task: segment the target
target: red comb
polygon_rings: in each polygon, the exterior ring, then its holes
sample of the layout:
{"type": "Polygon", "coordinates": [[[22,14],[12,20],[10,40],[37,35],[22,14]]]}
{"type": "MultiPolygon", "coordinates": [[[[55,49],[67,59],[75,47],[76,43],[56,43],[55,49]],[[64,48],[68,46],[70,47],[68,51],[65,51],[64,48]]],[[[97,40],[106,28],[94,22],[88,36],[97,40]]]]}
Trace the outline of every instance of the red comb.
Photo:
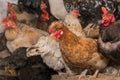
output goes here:
{"type": "Polygon", "coordinates": [[[46,8],[46,4],[42,1],[41,2],[41,6],[42,8],[46,8]]]}
{"type": "Polygon", "coordinates": [[[61,37],[61,33],[60,35],[61,30],[55,31],[54,31],[51,29],[48,31],[52,34],[58,39],[61,37]]]}
{"type": "Polygon", "coordinates": [[[2,25],[6,28],[8,28],[9,27],[7,23],[8,19],[7,21],[7,17],[6,17],[2,19],[2,25]]]}
{"type": "Polygon", "coordinates": [[[111,22],[115,22],[115,18],[113,13],[111,13],[108,11],[107,10],[105,7],[101,7],[102,13],[103,11],[102,18],[102,19],[106,21],[102,23],[103,25],[107,27],[108,26],[109,26],[111,22]]]}
{"type": "Polygon", "coordinates": [[[107,11],[105,7],[101,7],[103,14],[107,14],[108,11],[107,11]]]}
{"type": "Polygon", "coordinates": [[[78,17],[80,16],[79,10],[75,9],[71,11],[76,14],[77,18],[78,17]]]}
{"type": "Polygon", "coordinates": [[[15,26],[16,28],[16,23],[14,21],[10,20],[9,21],[7,17],[5,18],[3,18],[2,21],[2,25],[6,28],[10,27],[10,26],[14,28],[15,26]]]}
{"type": "Polygon", "coordinates": [[[9,3],[8,1],[8,6],[9,16],[12,20],[15,19],[16,15],[16,13],[12,4],[13,3],[9,3]]]}
{"type": "Polygon", "coordinates": [[[42,0],[41,3],[42,5],[46,5],[42,0]]]}

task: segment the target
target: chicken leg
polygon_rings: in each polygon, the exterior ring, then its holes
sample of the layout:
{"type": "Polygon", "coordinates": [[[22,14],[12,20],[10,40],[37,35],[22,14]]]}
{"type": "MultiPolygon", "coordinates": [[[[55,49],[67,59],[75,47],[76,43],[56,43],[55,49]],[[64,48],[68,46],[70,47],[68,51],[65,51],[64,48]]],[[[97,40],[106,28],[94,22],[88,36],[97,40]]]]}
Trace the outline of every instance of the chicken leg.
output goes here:
{"type": "Polygon", "coordinates": [[[86,74],[88,71],[88,69],[84,69],[86,70],[82,71],[80,75],[77,76],[79,76],[79,80],[81,80],[81,78],[86,76],[86,74]]]}
{"type": "Polygon", "coordinates": [[[99,71],[98,68],[93,75],[89,75],[89,80],[93,80],[94,77],[95,79],[98,75],[99,71]]]}

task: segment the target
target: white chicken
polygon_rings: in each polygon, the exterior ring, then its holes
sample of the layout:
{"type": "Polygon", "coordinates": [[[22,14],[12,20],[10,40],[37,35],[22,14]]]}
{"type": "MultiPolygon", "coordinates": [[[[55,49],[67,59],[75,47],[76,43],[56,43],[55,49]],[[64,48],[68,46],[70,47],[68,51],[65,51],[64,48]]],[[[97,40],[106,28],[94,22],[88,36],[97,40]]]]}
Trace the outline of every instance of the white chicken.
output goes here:
{"type": "Polygon", "coordinates": [[[51,68],[57,71],[58,71],[58,73],[59,75],[64,74],[60,71],[65,68],[69,74],[71,73],[69,69],[65,63],[62,57],[61,52],[59,46],[59,44],[52,35],[50,36],[44,37],[46,36],[40,37],[40,38],[37,43],[38,44],[36,44],[31,47],[27,49],[27,55],[28,57],[36,55],[40,55],[45,63],[51,68]]]}

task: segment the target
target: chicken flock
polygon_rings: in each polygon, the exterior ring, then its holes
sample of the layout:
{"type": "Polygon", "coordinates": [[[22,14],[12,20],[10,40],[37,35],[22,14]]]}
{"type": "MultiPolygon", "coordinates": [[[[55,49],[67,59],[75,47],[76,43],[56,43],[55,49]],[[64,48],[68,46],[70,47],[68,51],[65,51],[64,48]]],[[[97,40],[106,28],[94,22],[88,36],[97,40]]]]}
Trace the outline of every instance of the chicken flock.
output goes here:
{"type": "Polygon", "coordinates": [[[79,79],[84,76],[89,75],[92,77],[97,77],[97,75],[112,63],[116,65],[120,65],[120,36],[120,11],[120,7],[119,3],[115,0],[18,0],[18,3],[16,4],[8,2],[7,13],[6,17],[2,18],[2,22],[1,22],[0,26],[6,28],[0,35],[0,69],[1,67],[0,74],[0,80],[51,80],[51,75],[57,74],[60,76],[65,75],[70,76],[72,75],[79,76],[79,79]]]}

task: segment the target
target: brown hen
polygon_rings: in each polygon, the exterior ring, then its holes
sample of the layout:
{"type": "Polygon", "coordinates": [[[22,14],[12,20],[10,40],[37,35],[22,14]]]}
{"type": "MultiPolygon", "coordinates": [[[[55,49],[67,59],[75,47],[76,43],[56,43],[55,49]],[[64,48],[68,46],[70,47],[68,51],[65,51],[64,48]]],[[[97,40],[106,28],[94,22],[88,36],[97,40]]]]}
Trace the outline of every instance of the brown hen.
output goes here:
{"type": "MultiPolygon", "coordinates": [[[[106,67],[108,62],[108,61],[104,56],[103,57],[99,51],[98,53],[98,48],[97,48],[98,46],[96,41],[92,39],[88,38],[80,37],[78,37],[67,29],[67,27],[60,21],[56,22],[54,22],[49,26],[49,30],[51,34],[55,36],[55,37],[59,39],[60,47],[62,54],[63,57],[65,61],[71,69],[72,70],[76,73],[80,73],[82,71],[80,70],[87,69],[98,69],[95,71],[99,72],[98,71],[106,67]]],[[[95,75],[96,77],[96,72],[95,75]]]]}
{"type": "Polygon", "coordinates": [[[5,34],[7,35],[5,35],[7,39],[7,48],[8,48],[10,52],[12,52],[18,48],[21,47],[30,47],[35,44],[37,43],[38,39],[42,36],[47,36],[48,34],[48,33],[38,29],[33,28],[24,24],[17,24],[17,27],[13,28],[10,28],[5,31],[5,34]]]}
{"type": "Polygon", "coordinates": [[[14,8],[15,6],[9,3],[8,6],[8,12],[9,10],[8,16],[5,17],[2,21],[2,25],[6,28],[5,32],[5,36],[7,40],[7,44],[6,42],[7,48],[8,48],[10,52],[12,52],[18,48],[21,47],[30,47],[35,44],[36,44],[39,38],[39,37],[43,36],[47,36],[48,34],[47,32],[34,28],[25,24],[21,23],[17,21],[17,14],[14,8]]]}

